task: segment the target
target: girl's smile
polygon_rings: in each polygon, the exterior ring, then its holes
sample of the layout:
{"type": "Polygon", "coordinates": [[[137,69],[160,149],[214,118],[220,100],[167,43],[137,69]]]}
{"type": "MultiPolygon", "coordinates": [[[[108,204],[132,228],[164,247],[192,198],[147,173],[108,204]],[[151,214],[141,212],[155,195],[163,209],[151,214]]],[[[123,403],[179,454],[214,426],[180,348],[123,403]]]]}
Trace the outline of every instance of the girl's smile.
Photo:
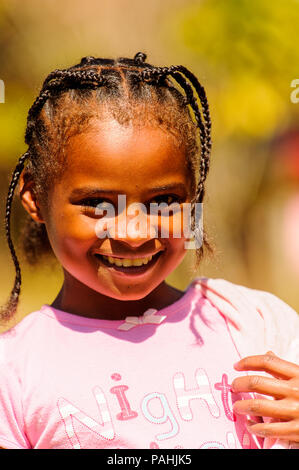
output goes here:
{"type": "Polygon", "coordinates": [[[153,266],[162,255],[163,250],[159,250],[159,252],[152,255],[148,255],[144,257],[138,256],[128,258],[122,257],[124,258],[113,256],[106,256],[95,253],[95,255],[104,265],[113,270],[112,272],[116,274],[118,273],[123,276],[134,277],[134,279],[148,273],[153,266]]]}
{"type": "Polygon", "coordinates": [[[117,229],[121,219],[130,224],[134,215],[123,210],[118,214],[118,195],[126,195],[126,204],[141,203],[147,208],[152,203],[190,203],[190,175],[187,167],[184,149],[178,146],[174,136],[158,127],[133,124],[124,127],[110,117],[104,120],[95,120],[87,132],[75,135],[68,142],[66,149],[67,167],[61,178],[52,188],[47,208],[41,205],[42,220],[45,224],[52,248],[64,271],[64,284],[52,306],[76,314],[114,319],[124,318],[128,310],[133,314],[142,314],[146,308],[163,308],[183,294],[165,283],[165,279],[181,262],[186,252],[184,245],[186,239],[181,231],[179,237],[173,235],[177,232],[177,224],[182,222],[181,215],[161,215],[154,221],[149,213],[142,213],[141,218],[146,226],[146,234],[141,236],[138,225],[131,224],[130,229],[124,234],[117,229]],[[115,206],[115,217],[107,218],[106,230],[112,220],[117,225],[113,236],[100,236],[97,226],[102,217],[95,211],[99,203],[115,206]],[[163,227],[169,224],[169,237],[162,237],[163,227]]]}

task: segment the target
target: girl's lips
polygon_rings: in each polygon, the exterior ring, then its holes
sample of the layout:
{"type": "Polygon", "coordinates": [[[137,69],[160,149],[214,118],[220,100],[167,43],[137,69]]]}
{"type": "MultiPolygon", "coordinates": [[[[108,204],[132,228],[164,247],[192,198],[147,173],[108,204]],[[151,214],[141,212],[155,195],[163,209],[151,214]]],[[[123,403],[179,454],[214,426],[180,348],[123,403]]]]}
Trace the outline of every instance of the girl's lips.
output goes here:
{"type": "MultiPolygon", "coordinates": [[[[94,254],[101,264],[103,265],[114,272],[123,275],[133,276],[140,275],[148,271],[152,266],[156,264],[157,261],[163,252],[164,250],[160,251],[156,253],[148,263],[140,266],[129,266],[131,267],[116,266],[115,264],[111,264],[108,260],[104,259],[104,258],[101,254],[97,253],[94,254]]],[[[134,259],[133,256],[132,259],[134,259]]]]}

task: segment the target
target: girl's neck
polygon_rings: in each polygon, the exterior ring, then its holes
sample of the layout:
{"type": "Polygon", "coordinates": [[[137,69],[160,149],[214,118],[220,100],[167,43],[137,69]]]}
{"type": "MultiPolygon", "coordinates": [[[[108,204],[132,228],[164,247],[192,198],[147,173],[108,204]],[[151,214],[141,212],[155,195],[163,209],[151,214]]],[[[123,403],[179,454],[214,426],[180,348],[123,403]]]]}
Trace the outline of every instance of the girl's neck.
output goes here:
{"type": "Polygon", "coordinates": [[[65,275],[65,279],[62,287],[56,298],[51,305],[54,308],[83,317],[107,320],[124,320],[128,315],[133,316],[140,316],[149,308],[153,308],[160,310],[170,305],[178,300],[184,295],[184,291],[181,291],[169,285],[164,281],[145,297],[138,300],[120,300],[109,297],[95,291],[84,285],[74,278],[65,275]]]}

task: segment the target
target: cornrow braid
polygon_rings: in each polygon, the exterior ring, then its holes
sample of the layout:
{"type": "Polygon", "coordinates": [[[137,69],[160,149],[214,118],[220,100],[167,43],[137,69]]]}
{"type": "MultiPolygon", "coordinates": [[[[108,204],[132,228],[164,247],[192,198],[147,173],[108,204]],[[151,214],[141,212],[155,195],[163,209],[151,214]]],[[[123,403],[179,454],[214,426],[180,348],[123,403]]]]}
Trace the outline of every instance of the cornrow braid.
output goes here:
{"type": "Polygon", "coordinates": [[[186,93],[187,103],[190,104],[194,112],[198,127],[199,127],[201,142],[201,149],[200,172],[200,179],[198,185],[198,196],[196,199],[197,202],[202,202],[203,196],[204,187],[204,183],[207,174],[206,169],[206,162],[209,158],[209,154],[207,145],[206,141],[207,137],[206,128],[203,122],[197,102],[195,98],[191,87],[184,78],[184,77],[177,72],[171,70],[170,73],[182,87],[186,93]]]}
{"type": "Polygon", "coordinates": [[[145,53],[141,52],[137,52],[139,53],[136,53],[133,60],[139,65],[143,64],[145,62],[146,58],[147,57],[145,53]]]}
{"type": "MultiPolygon", "coordinates": [[[[25,141],[29,148],[20,158],[12,175],[6,203],[5,227],[7,240],[16,271],[15,282],[8,301],[0,312],[0,318],[7,321],[16,310],[21,287],[21,271],[10,233],[10,216],[14,192],[26,160],[28,158],[28,171],[33,173],[34,181],[41,191],[46,192],[43,178],[55,178],[57,167],[53,155],[59,154],[60,146],[56,152],[52,152],[52,145],[58,145],[52,134],[52,129],[59,134],[63,146],[65,139],[64,129],[74,128],[75,133],[88,123],[93,114],[86,105],[86,113],[81,116],[75,112],[65,116],[62,95],[67,96],[71,101],[76,100],[77,105],[84,107],[90,98],[100,101],[111,99],[110,112],[122,119],[132,119],[118,103],[122,100],[131,100],[134,105],[139,101],[146,101],[155,109],[159,106],[163,111],[156,122],[175,127],[186,144],[189,166],[196,182],[195,171],[198,165],[194,163],[198,149],[195,136],[195,128],[199,131],[200,147],[199,176],[197,186],[193,186],[194,194],[192,201],[192,230],[195,222],[194,213],[195,203],[203,201],[205,189],[204,184],[209,170],[211,147],[211,122],[209,108],[205,90],[194,75],[184,66],[157,67],[146,62],[146,54],[138,51],[133,58],[120,57],[116,60],[89,56],[83,57],[80,62],[66,69],[54,69],[44,80],[39,94],[28,111],[25,141]],[[195,123],[189,112],[189,105],[194,113],[195,123]],[[185,130],[183,134],[178,122],[182,122],[185,130]],[[167,115],[165,103],[171,104],[167,115]],[[55,119],[62,119],[57,127],[55,119]],[[55,109],[61,110],[60,115],[55,109]]],[[[52,253],[45,226],[36,222],[29,215],[22,247],[26,247],[26,257],[33,265],[39,257],[36,253],[52,253]]],[[[203,236],[203,245],[213,252],[204,231],[203,236]]],[[[203,246],[196,250],[198,263],[203,252],[203,246]]]]}
{"type": "Polygon", "coordinates": [[[64,70],[57,70],[51,75],[50,79],[46,79],[39,95],[29,110],[27,121],[27,127],[25,135],[25,142],[29,145],[34,127],[34,118],[40,111],[48,98],[52,97],[56,92],[71,88],[82,88],[80,87],[94,89],[104,84],[105,80],[100,74],[93,71],[87,70],[72,71],[64,70]]]}

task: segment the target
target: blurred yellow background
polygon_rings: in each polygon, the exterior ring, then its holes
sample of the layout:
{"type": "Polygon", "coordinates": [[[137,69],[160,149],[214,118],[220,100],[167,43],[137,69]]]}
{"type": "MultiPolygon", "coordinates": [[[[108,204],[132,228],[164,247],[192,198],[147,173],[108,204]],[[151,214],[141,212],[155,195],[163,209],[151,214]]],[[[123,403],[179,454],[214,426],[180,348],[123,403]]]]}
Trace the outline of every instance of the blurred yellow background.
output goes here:
{"type": "MultiPolygon", "coordinates": [[[[210,171],[207,179],[204,218],[206,230],[216,246],[216,257],[204,259],[198,273],[191,273],[190,264],[194,252],[190,249],[182,265],[167,279],[172,285],[184,290],[194,275],[226,279],[238,284],[274,293],[299,312],[299,110],[299,104],[291,101],[292,81],[299,78],[299,50],[298,46],[299,4],[297,0],[147,0],[42,0],[1,0],[0,5],[0,78],[5,84],[5,103],[0,103],[0,199],[1,228],[0,233],[0,303],[5,302],[13,285],[14,269],[5,237],[4,225],[5,203],[10,178],[17,160],[26,149],[24,138],[27,113],[48,73],[57,68],[65,68],[79,62],[82,56],[109,57],[133,57],[138,50],[146,53],[148,62],[160,66],[182,64],[194,72],[206,89],[211,108],[213,147],[210,171]]],[[[18,318],[54,300],[62,283],[62,271],[58,265],[29,268],[20,257],[23,279],[18,318]]],[[[12,214],[12,236],[16,245],[24,211],[16,196],[12,214]]]]}

